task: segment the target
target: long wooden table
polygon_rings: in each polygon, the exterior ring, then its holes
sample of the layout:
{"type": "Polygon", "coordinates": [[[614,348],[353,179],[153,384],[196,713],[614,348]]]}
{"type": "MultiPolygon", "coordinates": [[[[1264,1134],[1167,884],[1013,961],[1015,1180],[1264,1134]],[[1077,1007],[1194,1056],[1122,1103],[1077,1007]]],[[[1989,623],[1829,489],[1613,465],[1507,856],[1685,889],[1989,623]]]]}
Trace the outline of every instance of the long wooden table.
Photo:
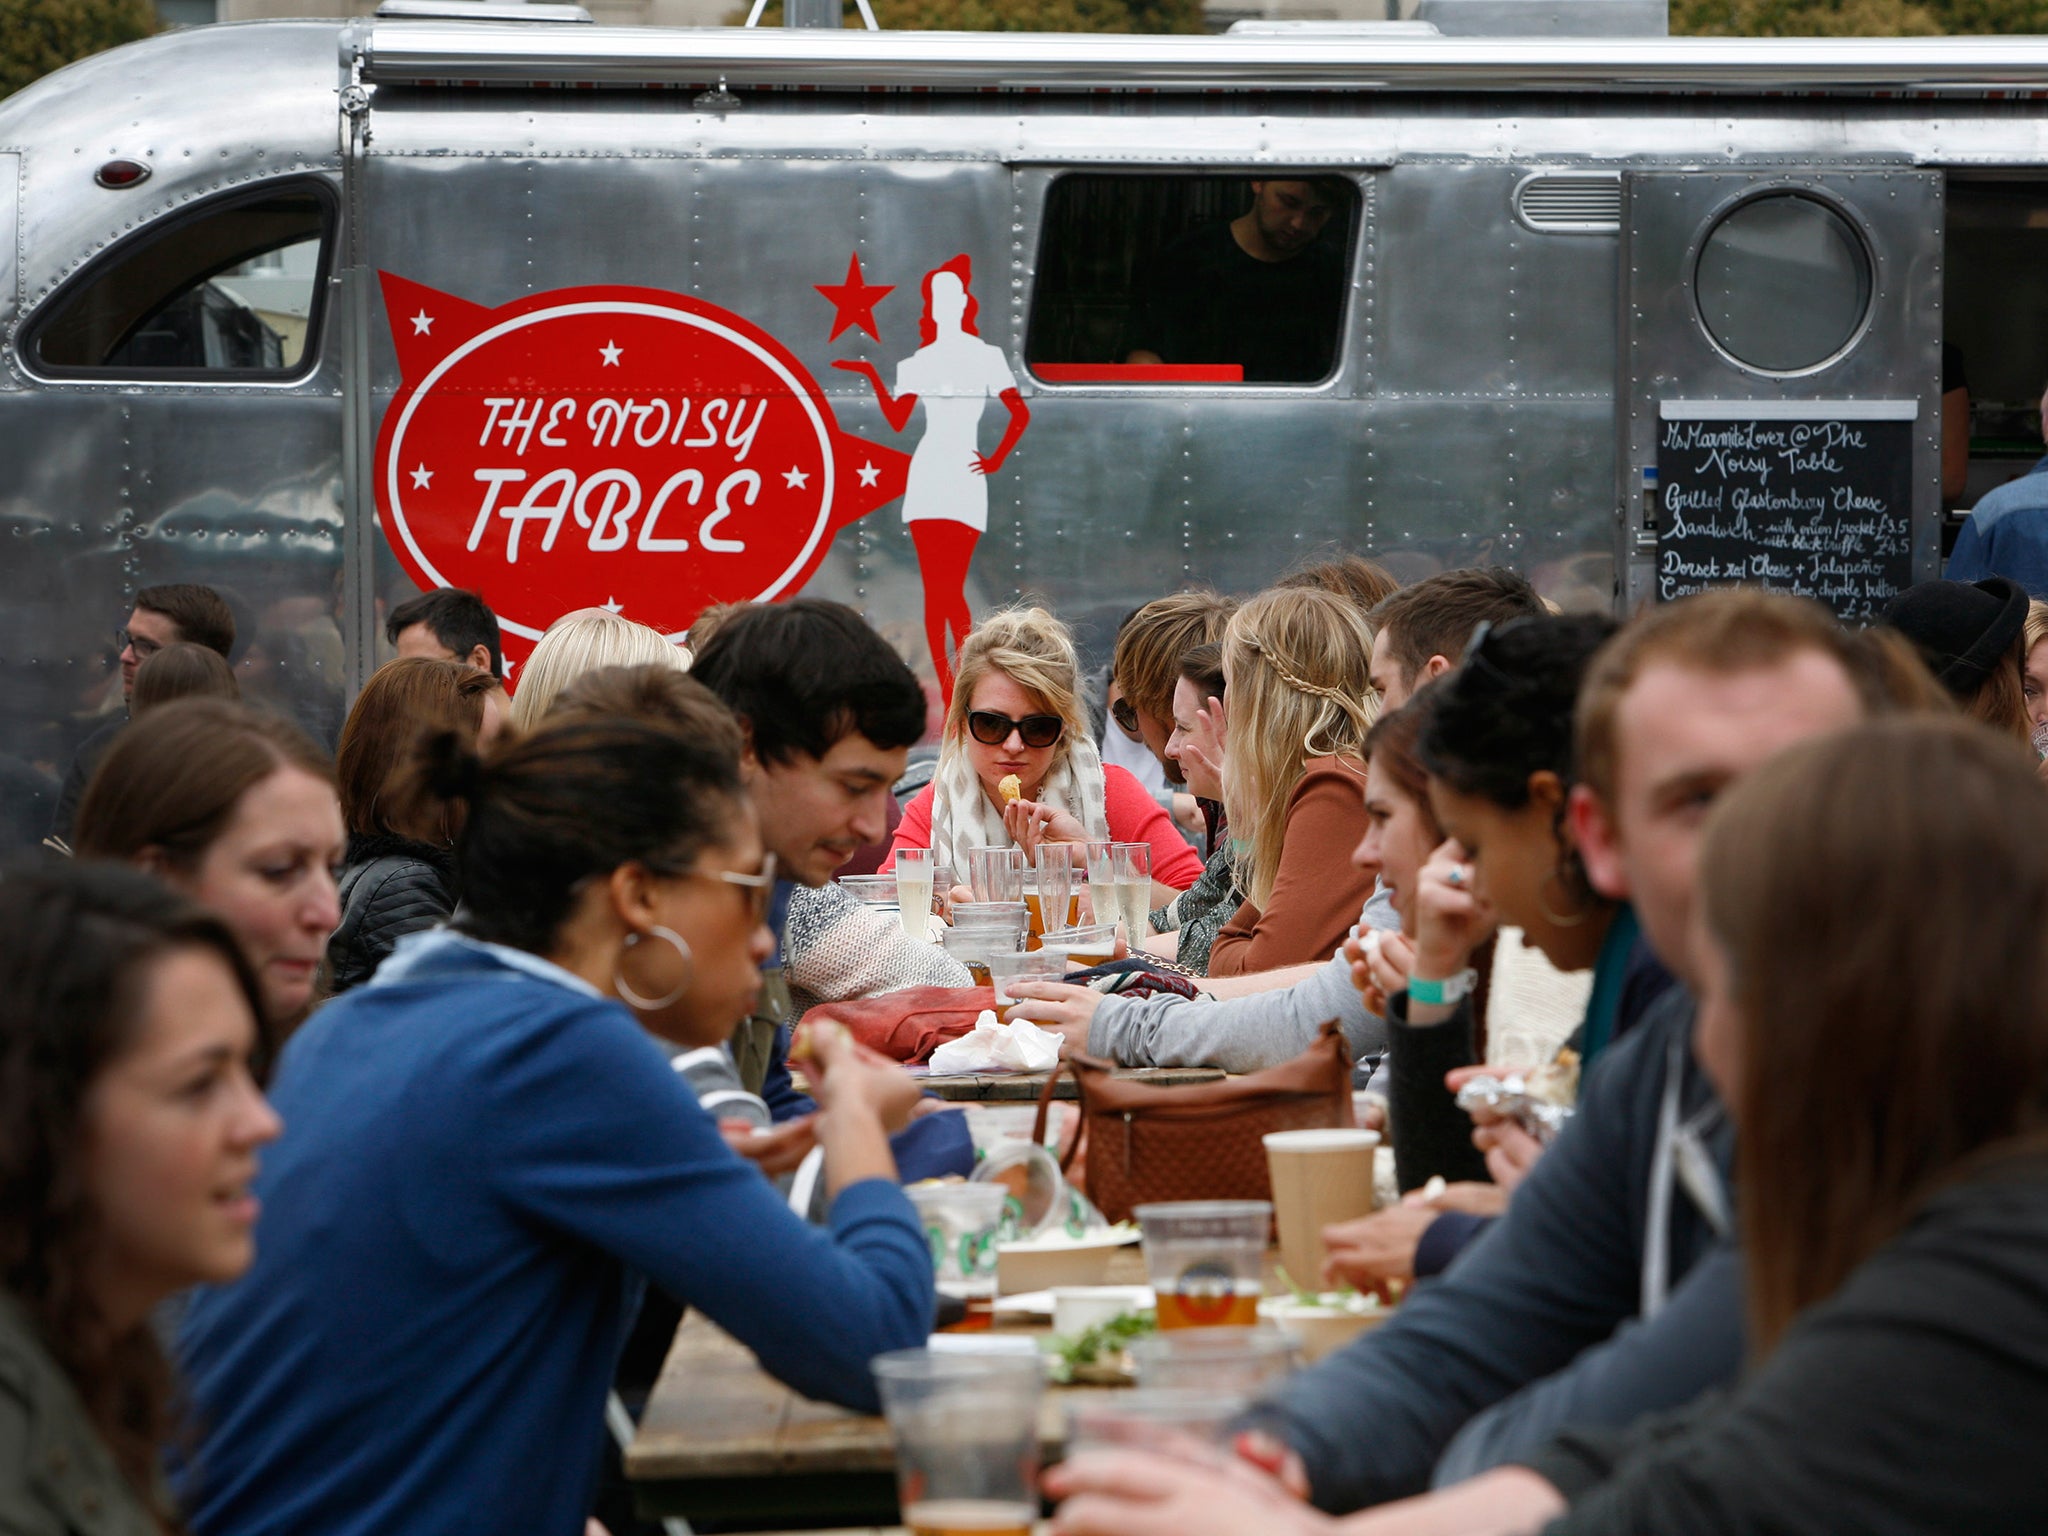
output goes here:
{"type": "MultiPolygon", "coordinates": [[[[1041,1097],[1049,1072],[945,1075],[920,1078],[921,1087],[948,1102],[1035,1102],[1041,1097]]],[[[1213,1082],[1227,1076],[1222,1069],[1211,1067],[1147,1067],[1117,1069],[1115,1077],[1167,1087],[1213,1082]]],[[[1055,1099],[1070,1100],[1078,1099],[1078,1085],[1070,1073],[1056,1085],[1055,1099]]]]}
{"type": "MultiPolygon", "coordinates": [[[[750,1529],[891,1526],[899,1523],[891,1444],[884,1420],[808,1400],[766,1374],[750,1350],[694,1312],[681,1326],[623,1462],[644,1512],[750,1529]]],[[[1064,1446],[1067,1410],[1075,1394],[1099,1394],[1115,1388],[1075,1386],[1048,1389],[1039,1430],[1046,1458],[1055,1460],[1064,1446]]],[[[1108,1274],[1111,1284],[1145,1283],[1141,1251],[1135,1244],[1117,1253],[1108,1274]]],[[[999,1332],[1045,1333],[1044,1321],[998,1319],[999,1332]]]]}

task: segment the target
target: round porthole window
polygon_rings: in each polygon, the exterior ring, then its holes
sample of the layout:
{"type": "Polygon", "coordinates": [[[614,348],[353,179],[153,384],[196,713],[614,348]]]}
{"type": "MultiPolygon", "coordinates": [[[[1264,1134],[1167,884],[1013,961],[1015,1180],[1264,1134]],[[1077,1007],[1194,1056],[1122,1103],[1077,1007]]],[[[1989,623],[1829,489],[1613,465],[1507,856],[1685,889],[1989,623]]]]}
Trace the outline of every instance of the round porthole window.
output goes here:
{"type": "Polygon", "coordinates": [[[1694,278],[1700,317],[1715,342],[1736,361],[1766,373],[1795,373],[1814,368],[1837,356],[1853,341],[1869,310],[1873,285],[1871,257],[1856,231],[1840,213],[1813,197],[1789,192],[1763,195],[1736,206],[1712,228],[1701,249],[1694,278]]]}

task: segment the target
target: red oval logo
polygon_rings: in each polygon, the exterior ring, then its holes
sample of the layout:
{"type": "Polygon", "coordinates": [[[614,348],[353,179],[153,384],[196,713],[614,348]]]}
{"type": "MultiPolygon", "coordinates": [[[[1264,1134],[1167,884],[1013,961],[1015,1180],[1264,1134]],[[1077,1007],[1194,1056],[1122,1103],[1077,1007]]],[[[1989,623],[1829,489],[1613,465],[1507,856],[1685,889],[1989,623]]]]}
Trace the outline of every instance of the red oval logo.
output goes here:
{"type": "Polygon", "coordinates": [[[554,290],[490,311],[385,273],[382,286],[405,385],[385,412],[378,443],[377,506],[387,539],[419,586],[463,586],[482,594],[520,654],[563,612],[601,605],[678,638],[702,608],[716,602],[793,596],[819,567],[837,529],[902,493],[908,456],[843,434],[818,383],[775,338],[730,312],[661,290],[603,287],[554,290]]]}

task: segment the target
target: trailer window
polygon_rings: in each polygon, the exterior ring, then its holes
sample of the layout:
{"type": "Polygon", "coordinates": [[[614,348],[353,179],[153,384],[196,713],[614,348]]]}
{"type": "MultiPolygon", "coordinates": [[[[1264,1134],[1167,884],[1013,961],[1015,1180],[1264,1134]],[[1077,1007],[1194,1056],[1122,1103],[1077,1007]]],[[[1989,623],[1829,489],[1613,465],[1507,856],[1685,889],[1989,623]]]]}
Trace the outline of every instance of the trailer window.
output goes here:
{"type": "Polygon", "coordinates": [[[1349,257],[1358,220],[1358,187],[1346,177],[1281,171],[1258,176],[1147,176],[1076,174],[1060,178],[1049,190],[1026,352],[1031,371],[1046,382],[1169,384],[1311,384],[1333,375],[1340,357],[1349,257]]]}
{"type": "Polygon", "coordinates": [[[134,238],[65,287],[31,331],[29,354],[51,373],[159,377],[285,377],[301,372],[315,349],[332,222],[332,202],[323,189],[304,185],[229,199],[134,238]]]}
{"type": "Polygon", "coordinates": [[[1872,263],[1865,244],[1846,218],[1822,201],[1799,193],[1770,193],[1739,204],[1717,222],[1702,244],[1694,282],[1701,318],[1717,345],[1737,362],[1766,373],[1797,373],[1820,366],[1844,351],[1855,338],[1869,311],[1872,293],[1872,263]]]}

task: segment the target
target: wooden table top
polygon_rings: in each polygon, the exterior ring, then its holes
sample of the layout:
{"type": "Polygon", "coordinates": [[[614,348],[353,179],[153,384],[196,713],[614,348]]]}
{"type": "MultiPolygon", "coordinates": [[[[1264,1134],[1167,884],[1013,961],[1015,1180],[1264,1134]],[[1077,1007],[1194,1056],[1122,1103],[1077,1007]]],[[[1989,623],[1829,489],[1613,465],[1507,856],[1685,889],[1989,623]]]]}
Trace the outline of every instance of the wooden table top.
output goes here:
{"type": "MultiPolygon", "coordinates": [[[[884,1420],[809,1400],[767,1375],[751,1352],[703,1316],[692,1312],[681,1325],[624,1460],[626,1476],[636,1482],[674,1481],[893,1471],[893,1452],[884,1420]]],[[[1117,1388],[1050,1386],[1042,1408],[1041,1441],[1055,1455],[1064,1443],[1066,1410],[1075,1394],[1098,1395],[1117,1388]]],[[[1135,1245],[1119,1250],[1112,1262],[1108,1283],[1141,1285],[1147,1282],[1141,1250],[1135,1245]]],[[[1042,1334],[1051,1331],[1046,1319],[1000,1318],[996,1332],[1042,1334]]]]}
{"type": "MultiPolygon", "coordinates": [[[[922,1088],[948,1102],[1036,1102],[1042,1094],[1048,1073],[971,1074],[921,1077],[922,1088]]],[[[1167,1087],[1189,1085],[1216,1081],[1227,1075],[1220,1069],[1212,1067],[1145,1067],[1117,1069],[1115,1077],[1167,1087]]],[[[1078,1097],[1078,1085],[1070,1073],[1056,1087],[1055,1098],[1072,1101],[1078,1097]]]]}

